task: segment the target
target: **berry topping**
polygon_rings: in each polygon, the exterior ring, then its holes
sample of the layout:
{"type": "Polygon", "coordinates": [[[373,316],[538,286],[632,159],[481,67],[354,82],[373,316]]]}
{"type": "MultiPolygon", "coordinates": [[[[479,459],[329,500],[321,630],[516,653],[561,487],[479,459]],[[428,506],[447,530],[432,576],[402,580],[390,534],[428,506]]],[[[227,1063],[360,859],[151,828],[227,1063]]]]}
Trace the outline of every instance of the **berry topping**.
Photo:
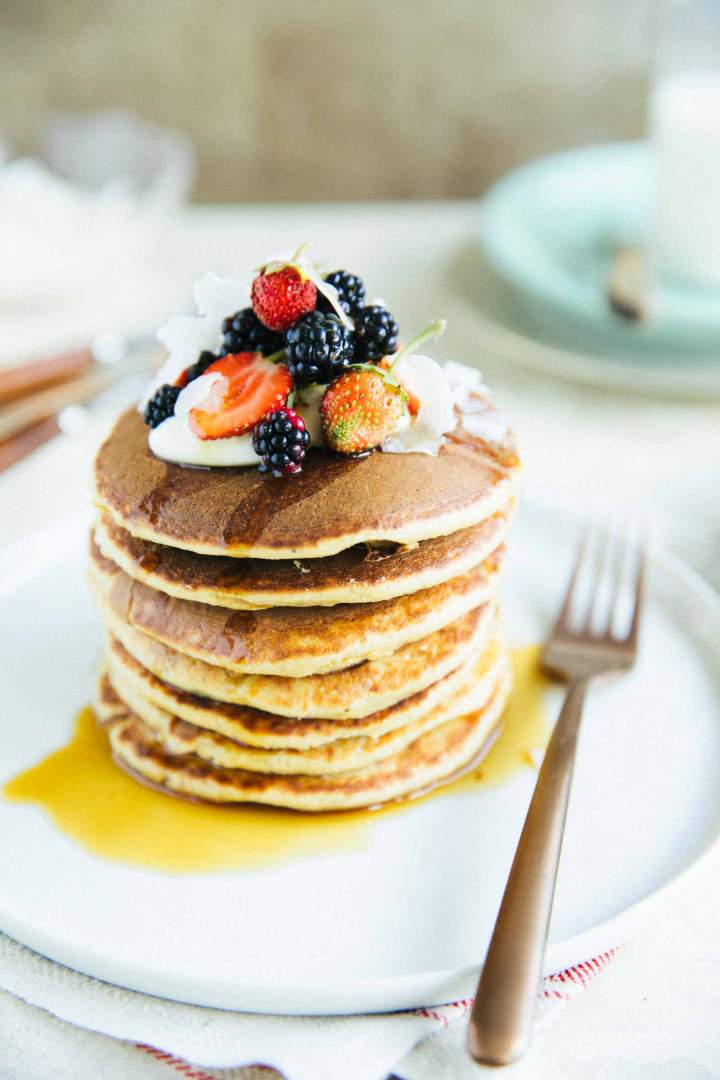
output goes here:
{"type": "MultiPolygon", "coordinates": [[[[326,276],[323,280],[336,289],[340,305],[347,314],[352,315],[364,306],[365,298],[365,289],[364,284],[360,278],[343,270],[338,270],[326,276]]],[[[318,296],[318,309],[322,311],[333,311],[328,299],[322,296],[318,296]]]]}
{"type": "Polygon", "coordinates": [[[354,369],[345,373],[329,386],[322,399],[320,406],[325,441],[331,449],[343,454],[358,454],[378,447],[395,429],[405,410],[406,404],[406,394],[397,384],[392,382],[380,371],[368,369],[354,369]]]}
{"type": "Polygon", "coordinates": [[[198,406],[190,410],[189,421],[192,431],[201,439],[215,439],[241,435],[251,430],[270,409],[284,405],[292,388],[292,380],[286,364],[274,363],[256,351],[225,355],[210,365],[205,375],[218,374],[223,377],[211,388],[205,408],[198,406]]]}
{"type": "Polygon", "coordinates": [[[251,292],[252,307],[259,320],[268,328],[275,331],[287,331],[301,316],[315,310],[317,301],[317,289],[315,284],[292,264],[270,272],[261,271],[252,283],[251,292]]]}
{"type": "Polygon", "coordinates": [[[282,334],[267,328],[258,318],[252,308],[248,307],[239,311],[225,319],[222,326],[224,352],[233,353],[257,351],[265,355],[271,355],[284,347],[284,338],[282,334]]]}
{"type": "Polygon", "coordinates": [[[287,475],[300,472],[310,440],[310,436],[300,415],[290,408],[284,407],[269,411],[254,428],[253,437],[253,449],[261,459],[260,471],[270,471],[275,476],[287,475]]]}
{"type": "Polygon", "coordinates": [[[145,406],[143,416],[144,422],[152,428],[154,428],[174,414],[175,404],[180,393],[180,387],[166,384],[159,388],[145,406]]]}
{"type": "Polygon", "coordinates": [[[314,383],[325,384],[340,374],[354,361],[355,341],[352,331],[346,328],[336,315],[328,313],[314,312],[306,315],[287,332],[286,339],[287,364],[298,387],[314,383]]]}
{"type": "Polygon", "coordinates": [[[176,381],[176,386],[182,388],[199,377],[204,374],[208,367],[218,359],[217,355],[204,349],[200,354],[197,361],[184,370],[176,381]]]}
{"type": "Polygon", "coordinates": [[[370,361],[375,361],[396,352],[398,345],[399,328],[393,317],[388,310],[378,304],[364,307],[355,314],[355,327],[357,334],[357,354],[359,359],[370,361]]]}

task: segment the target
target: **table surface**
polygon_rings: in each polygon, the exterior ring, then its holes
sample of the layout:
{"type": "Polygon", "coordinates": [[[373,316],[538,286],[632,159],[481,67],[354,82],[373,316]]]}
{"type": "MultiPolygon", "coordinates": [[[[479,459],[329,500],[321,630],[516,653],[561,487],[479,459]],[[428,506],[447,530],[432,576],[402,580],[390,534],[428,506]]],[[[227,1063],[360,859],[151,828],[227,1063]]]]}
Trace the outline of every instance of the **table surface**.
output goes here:
{"type": "MultiPolygon", "coordinates": [[[[169,226],[162,256],[153,265],[152,313],[140,295],[133,318],[159,324],[176,311],[189,309],[190,284],[206,269],[242,274],[272,254],[309,240],[312,252],[330,268],[339,264],[363,275],[370,296],[386,298],[407,337],[435,317],[449,318],[449,330],[432,354],[478,365],[519,434],[525,466],[525,489],[598,513],[650,519],[656,536],[720,585],[720,404],[673,402],[592,389],[530,372],[486,351],[471,306],[459,297],[453,285],[457,254],[467,244],[476,208],[472,202],[191,208],[169,226]]],[[[559,1078],[692,1079],[720,1075],[720,980],[717,976],[720,952],[715,913],[720,909],[720,876],[712,872],[629,943],[587,993],[576,999],[542,1036],[536,1060],[540,1074],[559,1078]]],[[[0,478],[0,545],[12,543],[86,504],[91,456],[113,413],[137,392],[127,384],[102,398],[85,430],[51,443],[0,478]]],[[[78,333],[78,311],[58,323],[58,340],[78,333]]],[[[95,302],[87,315],[87,333],[96,332],[103,307],[95,302]]]]}

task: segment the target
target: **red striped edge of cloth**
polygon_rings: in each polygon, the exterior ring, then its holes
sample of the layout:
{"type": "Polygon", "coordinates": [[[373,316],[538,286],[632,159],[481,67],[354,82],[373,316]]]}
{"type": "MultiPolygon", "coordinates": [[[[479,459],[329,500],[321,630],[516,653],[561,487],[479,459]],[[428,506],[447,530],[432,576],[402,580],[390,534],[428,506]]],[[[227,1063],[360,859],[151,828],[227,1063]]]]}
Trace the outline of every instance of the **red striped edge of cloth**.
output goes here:
{"type": "MultiPolygon", "coordinates": [[[[582,962],[545,978],[539,996],[544,999],[569,1000],[588,985],[604,968],[617,952],[618,948],[613,948],[587,961],[582,962]]],[[[445,1027],[459,1015],[466,1013],[471,1008],[474,998],[459,1000],[444,1006],[415,1010],[416,1015],[430,1019],[445,1027]]]]}
{"type": "Polygon", "coordinates": [[[172,1068],[187,1078],[187,1080],[214,1080],[211,1074],[201,1069],[196,1068],[184,1060],[145,1044],[136,1044],[137,1049],[149,1055],[159,1062],[172,1068]]]}
{"type": "MultiPolygon", "coordinates": [[[[152,1057],[160,1063],[168,1066],[189,1080],[216,1080],[216,1075],[199,1068],[180,1058],[146,1044],[135,1044],[138,1050],[152,1057]]],[[[267,1065],[255,1063],[244,1067],[259,1071],[273,1073],[276,1071],[267,1065]]]]}
{"type": "MultiPolygon", "coordinates": [[[[618,948],[613,948],[591,959],[577,964],[545,978],[539,996],[544,999],[568,1000],[587,987],[617,953],[618,948]]],[[[138,1049],[178,1072],[188,1080],[217,1080],[213,1074],[194,1066],[182,1059],[145,1044],[136,1044],[138,1049]]],[[[442,1006],[414,1010],[415,1015],[426,1018],[443,1027],[447,1027],[453,1019],[468,1012],[473,1002],[473,998],[466,998],[442,1006]]],[[[258,1063],[252,1065],[252,1069],[273,1072],[270,1067],[258,1063]]]]}

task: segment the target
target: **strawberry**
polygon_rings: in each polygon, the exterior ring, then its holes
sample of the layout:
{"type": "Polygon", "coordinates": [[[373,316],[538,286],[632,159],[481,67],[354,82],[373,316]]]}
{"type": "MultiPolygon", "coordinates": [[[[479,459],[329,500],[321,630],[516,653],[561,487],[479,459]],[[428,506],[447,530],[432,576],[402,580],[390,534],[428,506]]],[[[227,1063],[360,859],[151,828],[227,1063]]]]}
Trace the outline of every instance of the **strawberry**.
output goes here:
{"type": "Polygon", "coordinates": [[[320,406],[325,441],[331,449],[344,454],[357,454],[376,448],[393,432],[406,407],[407,395],[401,387],[390,381],[380,371],[365,368],[351,370],[337,378],[324,393],[320,406]]]}
{"type": "Polygon", "coordinates": [[[192,431],[202,439],[216,439],[244,434],[253,429],[255,425],[269,410],[284,405],[293,386],[291,375],[285,364],[273,362],[258,352],[246,352],[225,355],[206,368],[205,375],[219,373],[224,379],[213,388],[205,408],[198,406],[190,410],[189,421],[192,431]]]}
{"type": "Polygon", "coordinates": [[[259,320],[269,329],[275,331],[286,331],[302,316],[316,309],[317,301],[317,289],[313,281],[305,277],[299,269],[291,264],[270,272],[262,271],[253,281],[251,289],[252,307],[259,320]]]}

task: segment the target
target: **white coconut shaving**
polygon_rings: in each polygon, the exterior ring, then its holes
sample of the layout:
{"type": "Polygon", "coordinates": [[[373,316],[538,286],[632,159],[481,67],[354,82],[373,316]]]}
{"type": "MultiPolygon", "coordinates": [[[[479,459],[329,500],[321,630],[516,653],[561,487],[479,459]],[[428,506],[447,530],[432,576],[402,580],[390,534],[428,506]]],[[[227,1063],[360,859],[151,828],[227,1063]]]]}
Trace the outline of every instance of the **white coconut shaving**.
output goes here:
{"type": "Polygon", "coordinates": [[[454,402],[449,382],[442,367],[430,357],[416,354],[402,357],[393,371],[401,385],[419,401],[418,413],[412,418],[406,418],[382,444],[382,451],[392,453],[412,452],[435,455],[444,442],[444,435],[453,430],[455,425],[454,402]]]}
{"type": "Polygon", "coordinates": [[[247,279],[238,277],[222,277],[212,272],[207,272],[193,285],[193,296],[199,315],[204,317],[221,332],[222,323],[225,318],[250,305],[250,285],[247,279]]]}
{"type": "Polygon", "coordinates": [[[479,412],[463,414],[463,427],[466,432],[491,444],[500,444],[507,437],[509,430],[509,422],[503,414],[493,408],[488,408],[479,412]]]}
{"type": "Polygon", "coordinates": [[[156,336],[167,349],[168,355],[165,361],[147,387],[139,403],[139,408],[141,412],[160,386],[167,384],[174,384],[183,371],[197,360],[202,350],[217,351],[222,337],[222,322],[228,316],[249,304],[249,286],[245,279],[219,276],[209,271],[197,281],[193,288],[193,295],[198,312],[196,316],[175,316],[159,329],[156,336]]]}
{"type": "Polygon", "coordinates": [[[209,406],[216,408],[227,389],[228,379],[219,372],[213,372],[202,375],[193,380],[184,387],[177,398],[174,411],[176,416],[186,416],[190,413],[191,409],[209,406]]]}
{"type": "Polygon", "coordinates": [[[489,391],[483,382],[482,375],[478,369],[452,361],[447,361],[444,366],[445,376],[450,386],[453,397],[454,403],[463,413],[478,411],[477,405],[479,397],[489,398],[489,391]]]}
{"type": "Polygon", "coordinates": [[[509,421],[505,415],[494,407],[490,398],[490,393],[482,378],[480,371],[465,365],[450,361],[445,364],[445,374],[450,385],[455,405],[462,414],[465,432],[492,444],[498,444],[504,440],[510,429],[509,421]]]}

